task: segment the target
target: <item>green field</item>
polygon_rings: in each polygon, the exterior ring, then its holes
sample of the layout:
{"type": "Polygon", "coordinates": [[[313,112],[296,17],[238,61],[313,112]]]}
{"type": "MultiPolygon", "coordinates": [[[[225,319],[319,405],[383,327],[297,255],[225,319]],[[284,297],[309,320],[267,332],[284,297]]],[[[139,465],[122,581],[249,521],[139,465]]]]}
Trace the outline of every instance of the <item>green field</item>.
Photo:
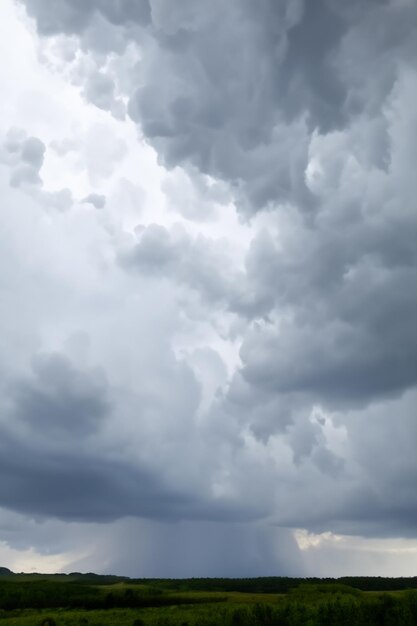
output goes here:
{"type": "Polygon", "coordinates": [[[325,579],[258,578],[248,579],[135,580],[124,578],[77,574],[48,576],[16,574],[0,576],[0,624],[7,626],[210,626],[218,625],[233,626],[263,625],[268,626],[328,626],[417,625],[417,579],[354,578],[337,580],[325,579]]]}

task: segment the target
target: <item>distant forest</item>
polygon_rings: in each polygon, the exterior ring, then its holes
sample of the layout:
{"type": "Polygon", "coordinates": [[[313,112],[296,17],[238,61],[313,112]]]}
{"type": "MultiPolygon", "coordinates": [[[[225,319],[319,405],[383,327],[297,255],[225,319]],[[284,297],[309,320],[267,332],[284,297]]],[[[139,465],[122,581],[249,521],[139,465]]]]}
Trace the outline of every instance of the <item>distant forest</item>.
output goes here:
{"type": "Polygon", "coordinates": [[[127,582],[131,584],[150,585],[156,589],[174,591],[203,591],[255,593],[286,593],[302,585],[330,585],[335,584],[344,585],[363,591],[397,591],[411,589],[417,589],[417,577],[384,577],[350,576],[335,578],[328,577],[324,578],[312,577],[303,578],[278,576],[268,577],[240,578],[225,578],[221,577],[172,579],[173,578],[133,578],[122,576],[74,572],[67,574],[59,574],[15,573],[4,567],[0,567],[0,575],[4,580],[21,581],[30,581],[41,580],[74,582],[98,585],[109,585],[119,582],[127,582]]]}
{"type": "Polygon", "coordinates": [[[417,577],[401,578],[371,577],[309,578],[275,577],[243,578],[136,579],[125,577],[74,572],[69,574],[36,574],[14,573],[6,568],[0,568],[0,622],[18,626],[61,625],[70,626],[82,624],[109,626],[194,626],[371,626],[417,626],[417,577]]]}

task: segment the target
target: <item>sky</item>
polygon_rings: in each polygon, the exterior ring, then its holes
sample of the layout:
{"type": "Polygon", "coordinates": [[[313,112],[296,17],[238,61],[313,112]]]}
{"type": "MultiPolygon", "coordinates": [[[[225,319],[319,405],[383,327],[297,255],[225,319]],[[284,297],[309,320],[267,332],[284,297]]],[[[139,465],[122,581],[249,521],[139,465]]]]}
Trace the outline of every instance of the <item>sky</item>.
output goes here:
{"type": "Polygon", "coordinates": [[[301,576],[416,575],[417,550],[417,206],[417,4],[411,0],[211,0],[2,0],[0,4],[0,331],[0,564],[16,571],[90,571],[152,577],[296,575],[301,576]]]}

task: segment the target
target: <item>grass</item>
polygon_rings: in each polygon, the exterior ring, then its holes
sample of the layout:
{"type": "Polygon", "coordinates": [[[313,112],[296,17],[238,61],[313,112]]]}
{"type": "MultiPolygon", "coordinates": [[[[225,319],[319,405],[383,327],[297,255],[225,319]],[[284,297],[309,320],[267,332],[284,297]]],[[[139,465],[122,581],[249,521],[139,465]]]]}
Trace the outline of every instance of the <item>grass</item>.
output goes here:
{"type": "MultiPolygon", "coordinates": [[[[298,580],[296,586],[283,593],[261,593],[259,579],[253,583],[253,591],[233,591],[221,589],[223,583],[196,579],[185,581],[140,581],[117,579],[111,583],[105,578],[80,578],[75,575],[71,577],[54,576],[48,577],[18,576],[0,581],[0,626],[44,626],[48,624],[60,626],[250,626],[257,624],[264,626],[342,626],[370,626],[377,624],[407,626],[417,624],[417,592],[404,590],[384,591],[364,591],[337,581],[298,580]],[[9,610],[1,609],[7,605],[9,610]],[[39,608],[47,606],[57,608],[39,608]]],[[[233,582],[229,579],[223,584],[230,589],[233,582]]]]}
{"type": "MultiPolygon", "coordinates": [[[[3,618],[7,626],[39,626],[48,618],[52,618],[58,626],[132,626],[136,620],[141,620],[147,626],[163,626],[166,622],[173,626],[182,626],[185,622],[191,626],[206,621],[218,620],[217,624],[222,624],[226,621],[227,615],[238,609],[255,603],[254,598],[251,603],[247,598],[243,603],[232,601],[228,599],[223,602],[213,605],[214,603],[193,605],[175,605],[167,607],[157,607],[142,609],[113,609],[86,611],[44,610],[39,611],[27,610],[15,615],[8,615],[3,618]]],[[[0,616],[0,624],[3,620],[0,616]]]]}

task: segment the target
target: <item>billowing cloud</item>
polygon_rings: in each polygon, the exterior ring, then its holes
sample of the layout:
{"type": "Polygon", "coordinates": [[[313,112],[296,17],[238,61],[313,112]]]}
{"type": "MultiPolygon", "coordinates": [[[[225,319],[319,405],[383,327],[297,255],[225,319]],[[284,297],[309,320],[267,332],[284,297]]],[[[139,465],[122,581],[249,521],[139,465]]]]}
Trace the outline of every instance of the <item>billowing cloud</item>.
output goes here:
{"type": "Polygon", "coordinates": [[[63,563],[151,575],[310,573],[314,559],[324,575],[334,554],[341,574],[361,563],[371,572],[373,550],[385,550],[392,538],[408,537],[404,550],[411,550],[416,533],[414,437],[417,373],[416,315],[417,231],[415,167],[417,122],[416,8],[412,1],[270,0],[217,2],[143,0],[128,2],[61,0],[52,9],[46,0],[21,0],[37,28],[37,36],[28,34],[29,22],[7,1],[1,11],[38,52],[13,63],[20,81],[8,82],[6,71],[0,73],[14,101],[0,123],[0,182],[2,189],[0,265],[1,468],[0,497],[8,550],[28,550],[24,540],[6,531],[8,516],[17,516],[43,552],[44,539],[29,520],[74,531],[81,546],[93,527],[101,538],[90,552],[72,554],[68,542],[54,542],[63,563]],[[142,533],[137,566],[133,566],[125,548],[127,533],[142,533]],[[109,545],[109,561],[100,560],[100,540],[109,545]],[[156,544],[162,545],[166,558],[155,558],[156,544]],[[185,562],[176,548],[188,544],[185,562]],[[39,96],[29,79],[35,74],[39,96]],[[201,532],[210,538],[200,547],[201,532]],[[255,547],[242,554],[241,545],[255,547]]]}
{"type": "Polygon", "coordinates": [[[100,209],[104,208],[106,202],[106,198],[104,195],[93,193],[91,193],[81,201],[88,204],[92,204],[96,209],[100,209]]]}
{"type": "MultiPolygon", "coordinates": [[[[138,42],[143,52],[138,75],[133,77],[128,92],[130,114],[157,149],[161,159],[170,167],[179,164],[196,167],[203,172],[228,181],[232,185],[242,210],[251,212],[263,207],[290,200],[311,208],[315,204],[303,177],[308,160],[309,138],[314,127],[322,133],[345,128],[356,115],[377,115],[395,82],[398,63],[413,59],[413,21],[416,11],[411,2],[356,2],[347,8],[338,0],[321,0],[313,5],[302,0],[264,1],[255,9],[249,1],[229,2],[226,10],[220,2],[206,5],[186,1],[174,6],[166,0],[138,1],[133,12],[130,4],[117,5],[117,11],[110,3],[97,1],[87,5],[68,0],[62,0],[52,17],[43,0],[25,0],[42,34],[70,33],[79,35],[88,46],[95,47],[86,37],[86,28],[93,28],[94,18],[99,15],[113,25],[126,29],[136,28],[125,40],[138,42]],[[371,37],[376,22],[380,37],[371,37]],[[366,80],[371,71],[373,80],[366,80]]],[[[94,81],[101,93],[110,80],[98,74],[94,81]]],[[[90,86],[91,96],[95,102],[98,91],[90,86]]]]}
{"type": "Polygon", "coordinates": [[[179,226],[173,228],[171,232],[161,225],[153,224],[137,229],[138,242],[122,251],[120,255],[121,264],[132,271],[137,271],[164,279],[170,279],[177,283],[182,283],[206,299],[227,307],[229,302],[233,302],[233,292],[239,290],[239,284],[244,278],[237,272],[232,270],[233,265],[224,248],[224,242],[218,241],[213,242],[201,236],[193,240],[184,229],[179,226]]]}
{"type": "Polygon", "coordinates": [[[2,147],[2,161],[10,164],[12,171],[10,179],[10,185],[17,187],[24,185],[41,185],[42,181],[39,173],[44,161],[45,146],[39,138],[35,137],[26,137],[24,132],[18,129],[10,129],[4,140],[2,147]]]}

